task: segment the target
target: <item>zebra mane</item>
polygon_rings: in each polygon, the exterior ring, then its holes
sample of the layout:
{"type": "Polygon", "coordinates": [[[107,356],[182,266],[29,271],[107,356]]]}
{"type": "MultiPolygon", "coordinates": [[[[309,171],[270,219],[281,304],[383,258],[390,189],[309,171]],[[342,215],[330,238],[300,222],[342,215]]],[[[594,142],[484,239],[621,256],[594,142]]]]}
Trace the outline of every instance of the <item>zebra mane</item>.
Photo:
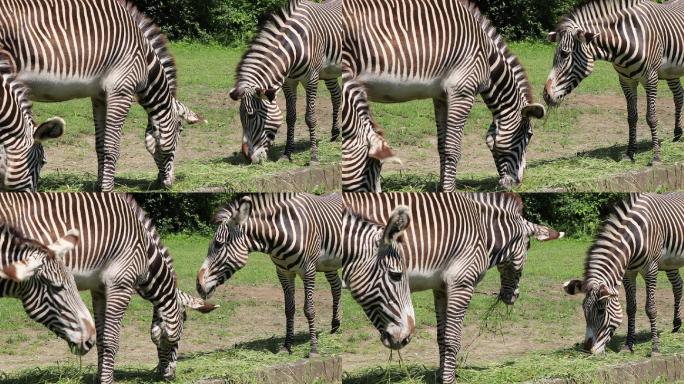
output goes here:
{"type": "Polygon", "coordinates": [[[46,253],[49,260],[54,259],[55,255],[53,251],[43,244],[33,239],[28,238],[17,228],[4,220],[0,219],[0,232],[6,230],[10,234],[12,243],[18,246],[24,246],[36,250],[41,251],[46,253]]]}
{"type": "Polygon", "coordinates": [[[255,51],[254,46],[270,46],[273,40],[277,39],[284,26],[286,26],[296,11],[302,4],[303,0],[290,0],[288,4],[272,12],[267,14],[259,21],[256,34],[250,43],[248,48],[237,65],[235,75],[237,81],[240,73],[242,73],[242,69],[245,64],[246,59],[255,51]]]}
{"type": "MultiPolygon", "coordinates": [[[[32,103],[29,98],[29,89],[21,81],[17,80],[16,75],[17,73],[14,59],[5,50],[0,50],[0,76],[2,76],[7,83],[14,95],[24,116],[28,116],[35,125],[31,111],[32,103]]],[[[30,132],[31,137],[34,132],[30,132]]]]}
{"type": "Polygon", "coordinates": [[[604,17],[615,13],[619,11],[631,8],[642,4],[651,3],[651,0],[586,0],[581,2],[577,5],[560,20],[555,30],[557,33],[565,27],[573,22],[578,23],[582,21],[595,20],[599,20],[604,17]],[[595,15],[599,15],[599,17],[593,16],[595,15]]]}
{"type": "Polygon", "coordinates": [[[167,266],[169,268],[173,271],[173,261],[168,249],[161,243],[161,239],[157,230],[153,222],[141,206],[137,202],[133,196],[129,194],[125,194],[125,201],[131,208],[136,217],[142,225],[149,237],[152,246],[156,248],[167,266]]]}
{"type": "Polygon", "coordinates": [[[251,197],[253,206],[252,209],[252,215],[263,210],[264,206],[273,207],[279,203],[288,201],[301,195],[301,194],[293,192],[283,192],[279,193],[258,194],[248,193],[237,194],[231,202],[217,209],[214,213],[212,222],[216,224],[223,222],[228,215],[232,216],[238,210],[240,202],[243,197],[251,197]]]}
{"type": "Polygon", "coordinates": [[[163,68],[173,96],[176,97],[177,81],[177,71],[174,57],[170,52],[168,48],[168,40],[159,27],[153,20],[140,11],[134,3],[128,0],[117,0],[117,2],[125,8],[129,13],[140,30],[151,45],[160,61],[163,68]]]}
{"type": "Polygon", "coordinates": [[[494,206],[502,210],[518,215],[522,216],[524,208],[524,203],[522,199],[518,194],[511,192],[505,192],[501,193],[472,193],[468,195],[477,202],[486,203],[494,206]]]}
{"type": "Polygon", "coordinates": [[[498,32],[496,28],[486,16],[481,11],[475,1],[471,0],[458,0],[471,14],[475,19],[483,30],[488,36],[513,70],[517,85],[523,94],[528,104],[533,104],[533,95],[531,86],[526,72],[518,57],[510,50],[503,38],[498,32]]]}
{"type": "Polygon", "coordinates": [[[630,213],[637,202],[642,195],[637,193],[631,193],[628,197],[614,205],[611,211],[602,224],[594,239],[593,243],[587,252],[584,268],[585,273],[584,280],[594,276],[588,276],[589,269],[594,260],[600,252],[605,246],[606,241],[613,243],[613,241],[609,239],[607,235],[620,230],[630,218],[630,213]]]}

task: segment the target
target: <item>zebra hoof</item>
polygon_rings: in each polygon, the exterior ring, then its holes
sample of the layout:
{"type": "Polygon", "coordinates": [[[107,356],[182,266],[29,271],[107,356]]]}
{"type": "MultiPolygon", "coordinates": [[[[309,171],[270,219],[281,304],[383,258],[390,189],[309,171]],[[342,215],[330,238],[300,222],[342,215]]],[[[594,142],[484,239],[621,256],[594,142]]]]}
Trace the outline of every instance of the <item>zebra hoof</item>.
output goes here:
{"type": "Polygon", "coordinates": [[[332,324],[330,334],[334,334],[338,333],[340,326],[339,320],[337,323],[334,323],[332,324]]]}
{"type": "Polygon", "coordinates": [[[281,346],[281,347],[278,352],[279,354],[283,354],[287,353],[288,354],[292,354],[291,348],[287,346],[281,346]]]}
{"type": "Polygon", "coordinates": [[[635,162],[634,155],[630,154],[624,154],[622,157],[621,161],[628,161],[633,163],[635,162]]]}
{"type": "Polygon", "coordinates": [[[631,345],[624,345],[621,351],[623,353],[629,353],[633,354],[634,353],[633,348],[631,345]]]}
{"type": "Polygon", "coordinates": [[[283,154],[279,159],[279,161],[285,161],[292,162],[291,156],[287,154],[283,154]]]}
{"type": "Polygon", "coordinates": [[[682,322],[680,321],[682,320],[676,320],[673,322],[673,326],[672,333],[676,333],[680,330],[682,322]]]}

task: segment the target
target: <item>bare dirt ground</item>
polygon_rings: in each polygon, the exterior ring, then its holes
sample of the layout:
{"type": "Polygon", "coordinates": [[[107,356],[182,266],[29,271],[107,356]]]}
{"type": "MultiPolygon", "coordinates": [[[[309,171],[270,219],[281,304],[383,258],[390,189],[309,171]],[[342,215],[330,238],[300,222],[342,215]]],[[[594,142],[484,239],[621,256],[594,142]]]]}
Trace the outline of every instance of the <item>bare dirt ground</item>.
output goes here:
{"type": "MultiPolygon", "coordinates": [[[[214,303],[238,303],[232,313],[215,312],[210,316],[222,316],[225,320],[220,327],[200,327],[191,319],[202,315],[192,314],[186,326],[179,353],[180,358],[197,353],[205,354],[239,345],[249,348],[250,343],[262,344],[266,340],[272,340],[274,350],[284,335],[285,318],[282,309],[282,291],[276,287],[259,287],[227,286],[217,292],[214,303]]],[[[463,347],[460,355],[469,366],[478,366],[508,358],[514,358],[531,350],[540,351],[571,347],[582,340],[584,333],[584,321],[581,309],[581,298],[559,297],[558,292],[529,292],[530,295],[546,297],[550,300],[574,300],[578,305],[573,317],[563,322],[563,329],[549,321],[527,320],[514,323],[505,322],[499,334],[484,332],[480,335],[480,319],[467,319],[464,331],[463,347]]],[[[50,364],[56,364],[68,362],[78,364],[78,358],[69,354],[64,342],[52,337],[40,347],[40,355],[24,349],[13,355],[0,351],[0,370],[10,371],[50,364]]],[[[148,320],[142,321],[125,322],[117,362],[133,364],[148,360],[157,353],[147,334],[148,320]]],[[[359,341],[353,352],[342,353],[343,367],[348,371],[366,367],[382,365],[387,362],[388,352],[379,342],[377,332],[365,319],[360,332],[371,336],[364,341],[359,341]]],[[[414,340],[401,352],[405,361],[432,366],[437,365],[438,357],[435,327],[419,326],[414,340]]],[[[324,333],[329,332],[331,300],[326,287],[318,287],[315,296],[318,331],[324,333]]],[[[659,330],[669,332],[671,321],[672,296],[669,289],[658,289],[657,294],[657,303],[659,310],[659,330]]],[[[301,310],[302,291],[298,290],[298,308],[295,326],[298,342],[308,344],[306,322],[301,310]]],[[[644,292],[640,287],[638,294],[637,331],[648,331],[648,320],[643,312],[644,292]]],[[[97,364],[95,350],[83,357],[83,364],[97,364]]],[[[626,319],[616,335],[626,334],[626,319]]],[[[343,322],[341,331],[344,338],[350,333],[343,322]]]]}

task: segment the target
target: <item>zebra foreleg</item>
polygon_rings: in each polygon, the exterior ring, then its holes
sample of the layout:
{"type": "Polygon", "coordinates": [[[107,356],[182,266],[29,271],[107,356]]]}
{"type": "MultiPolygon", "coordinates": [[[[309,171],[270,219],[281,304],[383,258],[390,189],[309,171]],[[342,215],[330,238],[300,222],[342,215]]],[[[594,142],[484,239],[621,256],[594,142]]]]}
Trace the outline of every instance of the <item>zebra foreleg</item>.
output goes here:
{"type": "Polygon", "coordinates": [[[472,285],[456,283],[451,283],[447,285],[446,300],[446,309],[444,337],[444,367],[442,373],[442,382],[445,384],[451,384],[455,382],[457,360],[457,356],[461,347],[463,322],[467,308],[472,297],[473,291],[472,285]]]}
{"type": "Polygon", "coordinates": [[[338,140],[340,134],[339,119],[339,115],[341,103],[341,89],[339,83],[337,79],[327,80],[326,79],[325,83],[328,90],[330,92],[332,105],[332,119],[331,138],[331,142],[334,142],[338,140]]]}
{"type": "Polygon", "coordinates": [[[313,301],[313,297],[315,286],[315,282],[316,272],[314,267],[312,270],[306,272],[303,278],[305,295],[304,312],[309,328],[311,348],[310,350],[309,357],[314,357],[318,356],[317,345],[317,333],[315,323],[315,307],[313,301]]]}
{"type": "Polygon", "coordinates": [[[474,94],[448,92],[448,111],[445,136],[443,147],[444,148],[443,161],[444,174],[441,180],[441,191],[446,192],[453,192],[456,188],[456,174],[457,166],[461,158],[463,133],[466,121],[474,102],[474,94]]]}
{"type": "Polygon", "coordinates": [[[634,162],[634,158],[636,151],[637,128],[638,120],[637,90],[638,82],[634,80],[620,77],[620,84],[626,99],[628,116],[629,136],[627,150],[624,159],[634,162]]]}
{"type": "Polygon", "coordinates": [[[444,180],[445,176],[445,168],[444,170],[445,163],[446,141],[446,128],[448,108],[445,100],[441,99],[433,99],[433,104],[434,108],[438,142],[438,151],[440,159],[440,180],[444,180]]]}
{"type": "Polygon", "coordinates": [[[656,108],[658,80],[657,75],[656,75],[644,85],[646,91],[647,99],[647,122],[651,131],[653,151],[653,159],[651,165],[660,163],[660,142],[658,136],[658,129],[657,131],[658,122],[656,108]]]}
{"type": "Polygon", "coordinates": [[[105,140],[106,122],[107,114],[106,101],[104,96],[101,98],[91,98],[93,116],[94,120],[96,137],[95,144],[96,142],[96,149],[98,164],[98,173],[97,184],[98,188],[102,185],[104,174],[105,152],[105,140]]]}
{"type": "Polygon", "coordinates": [[[445,335],[444,333],[445,329],[446,307],[446,296],[445,291],[433,290],[433,294],[436,317],[437,331],[437,339],[439,350],[439,369],[437,375],[440,378],[444,370],[445,349],[444,340],[445,335]]]}
{"type": "Polygon", "coordinates": [[[627,271],[623,279],[623,285],[625,290],[628,322],[628,328],[627,335],[623,349],[623,351],[628,351],[633,353],[633,347],[635,339],[635,319],[637,307],[636,298],[636,280],[637,272],[627,271]]]}
{"type": "Polygon", "coordinates": [[[675,333],[679,331],[681,327],[680,307],[681,303],[682,291],[682,279],[678,269],[667,271],[667,277],[671,284],[674,298],[674,314],[673,327],[672,332],[675,333]]]}
{"type": "Polygon", "coordinates": [[[291,349],[294,338],[294,327],[295,305],[295,273],[277,268],[276,269],[279,280],[281,283],[284,294],[286,322],[286,336],[281,351],[282,352],[292,353],[291,349]]]}
{"type": "Polygon", "coordinates": [[[332,301],[332,314],[331,329],[330,333],[332,334],[336,333],[339,329],[341,323],[340,320],[340,315],[339,311],[340,307],[341,289],[342,287],[341,280],[336,270],[332,272],[326,272],[325,275],[327,280],[330,285],[331,289],[332,301]]]}
{"type": "Polygon", "coordinates": [[[657,329],[657,311],[655,297],[658,270],[656,264],[649,268],[644,275],[646,286],[646,303],[645,310],[650,322],[652,338],[652,355],[658,355],[660,352],[660,344],[657,329]]]}
{"type": "Polygon", "coordinates": [[[98,368],[97,370],[98,374],[102,371],[102,367],[104,352],[104,330],[106,306],[106,299],[103,292],[95,291],[91,290],[92,304],[93,306],[94,318],[96,326],[96,340],[98,360],[98,368]]]}
{"type": "Polygon", "coordinates": [[[287,127],[286,138],[286,145],[285,150],[280,159],[285,160],[292,161],[291,156],[294,151],[295,139],[295,132],[297,117],[297,90],[298,82],[296,81],[287,79],[282,86],[286,104],[286,123],[287,127]]]}
{"type": "Polygon", "coordinates": [[[684,105],[684,91],[681,84],[680,79],[672,79],[668,81],[668,85],[673,94],[673,96],[675,107],[675,120],[674,137],[673,141],[676,142],[680,141],[683,133],[681,122],[682,109],[684,105]]]}
{"type": "Polygon", "coordinates": [[[317,128],[316,105],[317,93],[319,78],[316,74],[316,76],[311,76],[306,86],[306,102],[307,102],[305,118],[306,123],[309,130],[310,143],[311,147],[311,154],[310,165],[316,165],[319,163],[318,156],[318,144],[316,128],[317,128]]]}
{"type": "Polygon", "coordinates": [[[106,126],[104,134],[104,146],[101,184],[98,185],[100,191],[107,192],[114,190],[114,181],[116,169],[116,165],[120,154],[121,139],[123,126],[133,100],[131,96],[132,92],[122,92],[107,95],[107,109],[106,126]]]}
{"type": "Polygon", "coordinates": [[[108,288],[106,296],[106,307],[103,340],[103,346],[102,369],[99,373],[100,383],[105,384],[113,383],[113,374],[116,355],[119,347],[121,324],[126,310],[132,294],[132,290],[125,288],[108,288]]]}

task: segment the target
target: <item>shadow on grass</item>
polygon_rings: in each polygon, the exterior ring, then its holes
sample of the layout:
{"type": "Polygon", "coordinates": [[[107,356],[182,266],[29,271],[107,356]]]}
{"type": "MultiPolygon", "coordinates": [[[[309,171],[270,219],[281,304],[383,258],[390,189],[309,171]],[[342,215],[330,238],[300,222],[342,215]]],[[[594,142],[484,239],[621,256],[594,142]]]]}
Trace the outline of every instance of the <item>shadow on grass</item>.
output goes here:
{"type": "MultiPolygon", "coordinates": [[[[528,165],[528,169],[549,165],[559,161],[570,160],[577,158],[589,158],[606,160],[608,159],[617,162],[621,162],[627,150],[628,145],[614,145],[607,147],[596,148],[591,150],[578,152],[573,156],[568,156],[550,159],[534,161],[528,165]]],[[[635,155],[641,153],[650,152],[652,149],[652,140],[642,140],[637,143],[637,149],[635,155]]]]}
{"type": "Polygon", "coordinates": [[[413,383],[436,384],[441,382],[441,378],[438,379],[438,370],[421,365],[410,365],[403,368],[395,364],[388,368],[382,367],[377,367],[362,371],[363,372],[348,373],[343,376],[342,384],[365,384],[388,383],[404,382],[413,383]]]}
{"type": "MultiPolygon", "coordinates": [[[[240,151],[235,151],[229,156],[221,159],[221,163],[227,163],[233,165],[247,165],[251,164],[240,151]]],[[[288,161],[286,160],[280,160],[286,148],[286,144],[279,144],[271,147],[268,152],[268,161],[274,162],[283,161],[288,161]]],[[[310,150],[310,144],[308,140],[299,140],[295,142],[294,149],[292,154],[308,151],[310,150]]]]}
{"type": "MultiPolygon", "coordinates": [[[[39,191],[53,191],[67,189],[88,192],[96,192],[97,176],[89,173],[79,174],[73,174],[53,173],[40,178],[39,187],[39,191]]],[[[156,191],[163,192],[167,189],[163,189],[156,179],[145,179],[142,174],[140,177],[135,179],[123,177],[115,177],[115,190],[125,189],[126,190],[133,190],[149,192],[156,191]]],[[[176,182],[182,181],[185,177],[182,175],[176,175],[176,182]]]]}
{"type": "MultiPolygon", "coordinates": [[[[178,359],[179,361],[188,360],[192,360],[200,357],[209,356],[219,353],[225,353],[240,349],[249,350],[257,352],[262,352],[267,351],[274,354],[280,353],[280,349],[284,342],[285,337],[270,337],[268,338],[258,339],[241,343],[236,343],[231,347],[215,349],[210,351],[204,351],[182,354],[178,359]]],[[[303,344],[308,344],[310,341],[309,332],[300,332],[294,335],[293,347],[303,344]]]]}
{"type": "MultiPolygon", "coordinates": [[[[25,371],[7,378],[0,376],[0,382],[8,384],[28,384],[53,383],[66,380],[85,384],[97,383],[98,379],[94,368],[81,370],[77,368],[63,368],[45,369],[38,368],[25,371]]],[[[158,383],[166,382],[153,370],[147,370],[143,368],[137,370],[124,370],[114,369],[114,381],[133,380],[138,382],[153,383],[158,383]]]]}

